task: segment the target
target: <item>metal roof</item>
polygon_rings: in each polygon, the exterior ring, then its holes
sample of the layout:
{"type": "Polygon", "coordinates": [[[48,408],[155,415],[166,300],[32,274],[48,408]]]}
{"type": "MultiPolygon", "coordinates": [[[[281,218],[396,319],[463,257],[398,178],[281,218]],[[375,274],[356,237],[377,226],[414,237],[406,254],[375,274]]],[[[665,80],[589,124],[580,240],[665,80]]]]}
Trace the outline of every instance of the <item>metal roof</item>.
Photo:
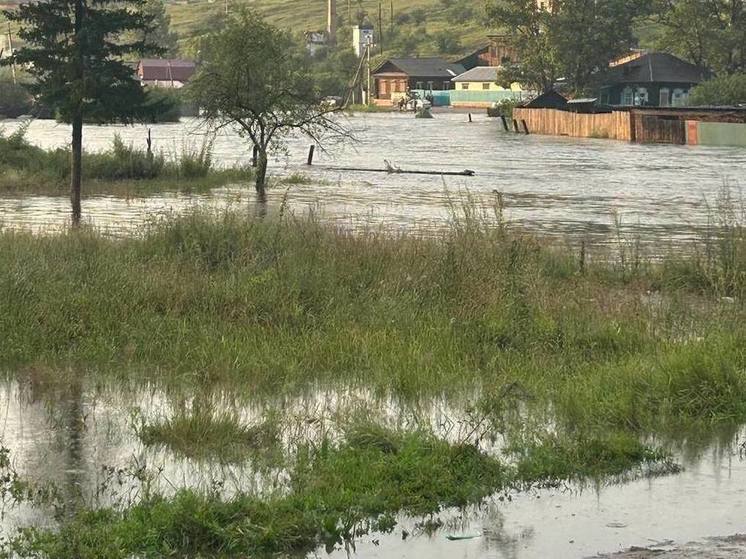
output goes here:
{"type": "Polygon", "coordinates": [[[650,83],[655,82],[678,83],[699,83],[709,78],[711,74],[708,70],[690,63],[670,54],[664,53],[650,53],[610,68],[604,80],[604,85],[631,83],[650,83]]]}
{"type": "Polygon", "coordinates": [[[139,61],[138,70],[143,80],[156,80],[165,81],[174,80],[184,82],[188,81],[192,76],[196,69],[195,63],[191,61],[179,59],[143,59],[139,61]]]}
{"type": "Polygon", "coordinates": [[[500,68],[492,66],[477,66],[453,78],[452,81],[457,82],[496,82],[498,72],[500,68]]]}
{"type": "Polygon", "coordinates": [[[466,71],[463,66],[459,64],[449,62],[439,57],[412,58],[392,58],[388,59],[378,66],[373,74],[382,73],[387,65],[391,65],[411,77],[430,77],[437,78],[441,77],[450,79],[466,71]]]}

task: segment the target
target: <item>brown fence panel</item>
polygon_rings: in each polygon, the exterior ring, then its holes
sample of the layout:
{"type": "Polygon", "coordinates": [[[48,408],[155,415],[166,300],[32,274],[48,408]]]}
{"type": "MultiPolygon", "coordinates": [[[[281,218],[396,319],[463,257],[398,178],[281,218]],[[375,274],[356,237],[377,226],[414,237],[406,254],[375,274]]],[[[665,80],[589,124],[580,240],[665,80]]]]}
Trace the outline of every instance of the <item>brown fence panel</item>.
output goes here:
{"type": "Polygon", "coordinates": [[[607,138],[631,141],[631,131],[630,116],[629,112],[616,111],[611,113],[589,114],[574,113],[552,109],[514,109],[513,118],[526,121],[530,133],[539,134],[588,138],[592,137],[607,138]]]}

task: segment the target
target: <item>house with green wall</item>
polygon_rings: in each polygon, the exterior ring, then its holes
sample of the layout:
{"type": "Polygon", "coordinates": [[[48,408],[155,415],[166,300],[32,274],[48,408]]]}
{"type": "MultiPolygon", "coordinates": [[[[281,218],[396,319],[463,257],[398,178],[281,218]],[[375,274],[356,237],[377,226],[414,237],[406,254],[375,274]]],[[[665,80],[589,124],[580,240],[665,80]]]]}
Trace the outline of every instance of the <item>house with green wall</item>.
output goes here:
{"type": "Polygon", "coordinates": [[[670,54],[664,53],[650,53],[640,52],[635,55],[626,57],[621,63],[612,64],[604,76],[599,96],[600,105],[619,106],[643,106],[674,107],[687,105],[690,91],[693,87],[711,77],[710,72],[706,69],[690,63],[670,54]]]}

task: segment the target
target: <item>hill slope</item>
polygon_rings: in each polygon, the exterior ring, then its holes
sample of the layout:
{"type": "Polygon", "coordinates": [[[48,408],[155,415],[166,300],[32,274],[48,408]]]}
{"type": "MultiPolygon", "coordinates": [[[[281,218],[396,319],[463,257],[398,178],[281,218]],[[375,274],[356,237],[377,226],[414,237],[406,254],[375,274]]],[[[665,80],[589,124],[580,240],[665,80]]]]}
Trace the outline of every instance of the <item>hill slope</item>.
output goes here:
{"type": "MultiPolygon", "coordinates": [[[[484,44],[489,30],[484,21],[483,1],[479,0],[410,0],[406,2],[386,0],[380,5],[383,22],[383,44],[385,52],[399,55],[414,54],[427,55],[440,54],[452,57],[465,54],[484,44]]],[[[324,30],[326,26],[326,2],[322,0],[227,0],[229,12],[244,7],[256,10],[276,26],[287,29],[299,35],[306,31],[324,30]]],[[[167,2],[167,10],[171,18],[172,29],[178,33],[183,47],[189,51],[190,39],[207,32],[225,12],[225,0],[207,1],[190,1],[167,2]]],[[[339,26],[338,43],[352,45],[351,28],[365,13],[376,29],[376,39],[380,40],[379,9],[379,0],[338,1],[337,9],[339,26]]]]}

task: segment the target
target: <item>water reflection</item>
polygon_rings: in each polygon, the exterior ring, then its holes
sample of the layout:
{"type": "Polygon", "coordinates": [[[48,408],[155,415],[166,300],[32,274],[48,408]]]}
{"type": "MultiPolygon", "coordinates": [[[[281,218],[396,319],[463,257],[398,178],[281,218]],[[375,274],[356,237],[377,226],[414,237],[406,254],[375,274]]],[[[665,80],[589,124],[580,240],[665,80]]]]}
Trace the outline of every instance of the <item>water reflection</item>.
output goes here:
{"type": "MultiPolygon", "coordinates": [[[[680,475],[640,479],[624,484],[572,485],[565,487],[498,495],[483,505],[462,511],[448,510],[424,523],[422,519],[400,517],[400,524],[391,535],[372,535],[355,542],[356,554],[362,558],[383,556],[495,558],[582,557],[666,539],[685,541],[703,536],[732,534],[744,529],[741,511],[746,504],[746,464],[739,449],[745,433],[737,426],[709,430],[673,433],[665,442],[674,448],[686,469],[680,475]],[[477,537],[450,541],[446,535],[477,537]],[[429,529],[442,523],[440,530],[429,529]]],[[[259,492],[277,487],[283,478],[277,471],[262,470],[256,463],[236,464],[187,459],[161,447],[144,447],[136,435],[136,421],[170,417],[177,411],[193,406],[195,396],[187,391],[167,391],[151,385],[90,385],[73,376],[50,385],[37,380],[31,372],[23,384],[10,380],[0,385],[0,403],[5,411],[2,436],[20,473],[39,482],[52,482],[60,489],[68,514],[81,504],[89,506],[129,503],[149,490],[170,493],[181,486],[220,491],[227,497],[237,491],[259,492]]],[[[203,390],[198,405],[234,412],[246,424],[260,420],[268,410],[282,410],[284,446],[320,438],[334,432],[340,413],[374,413],[377,421],[409,429],[426,422],[458,441],[471,427],[462,407],[444,400],[408,405],[361,389],[332,389],[254,400],[250,396],[203,390]]],[[[25,507],[11,511],[1,524],[5,533],[19,525],[52,523],[52,512],[25,507]]],[[[332,558],[347,556],[344,548],[332,551],[332,558]]]]}

